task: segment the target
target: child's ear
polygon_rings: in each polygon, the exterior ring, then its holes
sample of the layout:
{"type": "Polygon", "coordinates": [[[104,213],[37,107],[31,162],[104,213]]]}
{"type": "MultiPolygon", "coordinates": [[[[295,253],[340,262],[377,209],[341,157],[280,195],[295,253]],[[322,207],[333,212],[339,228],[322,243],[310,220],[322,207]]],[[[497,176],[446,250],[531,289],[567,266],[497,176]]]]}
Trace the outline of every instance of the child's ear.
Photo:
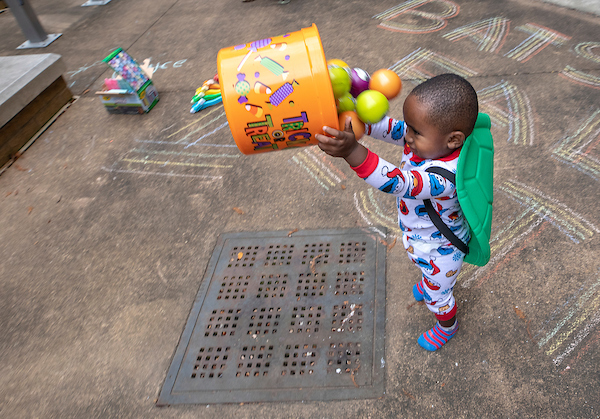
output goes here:
{"type": "Polygon", "coordinates": [[[448,147],[451,149],[457,149],[461,147],[464,143],[465,139],[465,134],[461,131],[454,131],[449,134],[448,141],[448,147]]]}

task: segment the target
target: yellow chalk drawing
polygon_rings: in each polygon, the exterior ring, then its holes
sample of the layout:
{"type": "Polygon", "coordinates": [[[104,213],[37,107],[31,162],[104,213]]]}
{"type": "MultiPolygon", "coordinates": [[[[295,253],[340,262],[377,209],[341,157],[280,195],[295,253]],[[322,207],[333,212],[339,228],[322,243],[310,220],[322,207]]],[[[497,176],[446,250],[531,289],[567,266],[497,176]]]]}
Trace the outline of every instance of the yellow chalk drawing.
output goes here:
{"type": "Polygon", "coordinates": [[[226,115],[223,111],[223,106],[217,106],[205,113],[203,113],[201,117],[188,124],[169,135],[165,138],[170,138],[180,133],[180,132],[185,130],[191,126],[196,124],[208,117],[210,115],[216,112],[220,111],[217,118],[218,119],[226,115]]]}
{"type": "Polygon", "coordinates": [[[325,182],[331,186],[335,186],[336,182],[325,172],[318,167],[317,164],[303,154],[298,154],[297,158],[301,161],[303,165],[309,169],[317,176],[325,182]]]}
{"type": "Polygon", "coordinates": [[[553,362],[558,366],[568,357],[574,356],[575,362],[586,353],[589,345],[579,351],[575,351],[581,343],[600,322],[600,279],[596,279],[593,284],[589,280],[583,283],[580,288],[565,301],[558,306],[542,324],[534,339],[541,335],[537,343],[540,349],[549,344],[545,351],[546,355],[554,355],[562,346],[562,352],[554,356],[553,362]],[[554,327],[547,329],[550,324],[554,327]]]}
{"type": "Polygon", "coordinates": [[[490,241],[491,253],[490,263],[483,267],[479,267],[467,264],[463,266],[460,276],[461,287],[467,288],[485,276],[498,263],[503,262],[506,255],[512,249],[521,241],[526,238],[544,221],[548,222],[573,241],[577,243],[590,238],[600,231],[596,226],[557,200],[532,187],[516,181],[507,181],[496,187],[496,191],[502,192],[525,207],[524,212],[498,231],[494,230],[490,241]]]}
{"type": "Polygon", "coordinates": [[[525,62],[537,54],[550,45],[559,46],[563,45],[565,42],[571,39],[571,37],[534,23],[529,23],[517,27],[516,29],[529,34],[529,37],[504,55],[504,56],[515,59],[520,62],[525,62]]]}
{"type": "Polygon", "coordinates": [[[512,198],[518,202],[534,211],[553,225],[560,231],[576,243],[583,241],[592,237],[594,233],[599,233],[600,231],[596,226],[569,208],[564,204],[559,202],[555,199],[532,187],[516,181],[506,181],[497,188],[506,193],[512,198]]]}
{"type": "Polygon", "coordinates": [[[509,32],[510,24],[510,20],[502,17],[495,17],[479,21],[460,27],[445,34],[442,37],[454,42],[462,39],[467,38],[478,44],[478,50],[486,52],[496,52],[501,49],[509,32]]]}
{"type": "Polygon", "coordinates": [[[566,78],[579,84],[589,87],[600,89],[600,77],[578,70],[574,68],[569,65],[567,65],[563,71],[559,75],[564,78],[566,78]]]}
{"type": "MultiPolygon", "coordinates": [[[[361,191],[354,195],[355,206],[361,217],[368,225],[381,225],[388,228],[388,236],[396,237],[401,236],[402,232],[397,223],[397,219],[389,215],[385,215],[385,213],[380,206],[371,189],[368,189],[367,192],[361,191]]],[[[395,208],[390,200],[390,210],[395,208]]]]}
{"type": "Polygon", "coordinates": [[[596,63],[600,63],[600,42],[585,42],[579,44],[574,47],[574,51],[579,55],[596,63]],[[598,48],[598,53],[595,53],[593,49],[598,48]]]}
{"type": "Polygon", "coordinates": [[[582,125],[577,129],[575,133],[560,140],[553,152],[553,156],[559,160],[568,164],[596,180],[600,180],[600,162],[596,156],[592,156],[591,153],[596,150],[600,143],[600,109],[597,109],[592,115],[584,120],[582,125]]]}
{"type": "Polygon", "coordinates": [[[384,29],[397,32],[408,33],[431,33],[443,29],[447,24],[447,20],[458,15],[460,8],[456,3],[446,0],[409,0],[372,17],[382,21],[379,26],[384,29]],[[441,7],[443,10],[437,13],[418,10],[418,9],[428,4],[434,4],[441,7]],[[408,16],[399,22],[393,22],[392,20],[402,15],[408,16]]]}
{"type": "Polygon", "coordinates": [[[478,96],[482,112],[486,113],[490,116],[493,125],[508,128],[508,135],[507,142],[523,145],[533,145],[535,134],[533,112],[529,99],[523,91],[513,84],[502,80],[501,82],[478,91],[478,96]]]}
{"type": "Polygon", "coordinates": [[[469,288],[474,282],[482,277],[499,262],[503,261],[505,257],[514,247],[531,233],[536,228],[541,224],[542,220],[539,215],[529,208],[526,208],[521,214],[517,216],[503,228],[494,232],[490,240],[491,256],[489,263],[482,267],[468,264],[464,264],[459,277],[462,288],[469,288]]]}
{"type": "Polygon", "coordinates": [[[291,160],[298,165],[303,169],[322,187],[327,190],[329,190],[329,186],[324,182],[321,179],[318,174],[317,174],[309,167],[304,163],[304,160],[300,159],[297,156],[293,156],[291,160]]]}
{"type": "Polygon", "coordinates": [[[308,147],[294,155],[294,156],[290,161],[309,173],[312,179],[316,181],[322,187],[327,190],[332,187],[342,183],[342,181],[347,179],[346,175],[331,162],[336,160],[322,152],[316,147],[308,147]]]}
{"type": "Polygon", "coordinates": [[[466,78],[476,75],[478,72],[448,57],[424,48],[419,48],[391,66],[390,69],[398,74],[404,80],[415,80],[419,84],[437,74],[444,72],[449,72],[454,73],[466,78]]]}
{"type": "Polygon", "coordinates": [[[208,163],[198,163],[184,162],[170,161],[168,160],[162,161],[143,159],[132,159],[126,158],[121,160],[123,161],[133,163],[150,164],[164,166],[169,165],[178,166],[201,167],[226,168],[232,168],[234,165],[220,165],[208,163]]]}
{"type": "Polygon", "coordinates": [[[222,105],[207,110],[199,117],[179,128],[174,124],[147,139],[135,139],[137,145],[124,154],[121,158],[112,165],[103,169],[115,173],[177,177],[191,177],[213,181],[220,181],[223,177],[223,171],[234,167],[230,160],[239,158],[240,154],[231,138],[229,130],[224,130],[228,125],[222,105]],[[209,143],[208,139],[217,140],[209,143]]]}
{"type": "MultiPolygon", "coordinates": [[[[563,71],[559,75],[568,80],[584,86],[600,89],[600,77],[577,69],[568,64],[563,71]]],[[[574,48],[574,50],[578,56],[591,61],[596,64],[600,63],[600,42],[586,42],[578,44],[574,48]]]]}
{"type": "Polygon", "coordinates": [[[579,326],[593,314],[597,312],[600,308],[600,295],[598,295],[590,302],[585,304],[585,307],[577,317],[575,320],[565,331],[561,332],[553,343],[545,352],[548,356],[549,355],[553,354],[564,342],[579,326]]]}

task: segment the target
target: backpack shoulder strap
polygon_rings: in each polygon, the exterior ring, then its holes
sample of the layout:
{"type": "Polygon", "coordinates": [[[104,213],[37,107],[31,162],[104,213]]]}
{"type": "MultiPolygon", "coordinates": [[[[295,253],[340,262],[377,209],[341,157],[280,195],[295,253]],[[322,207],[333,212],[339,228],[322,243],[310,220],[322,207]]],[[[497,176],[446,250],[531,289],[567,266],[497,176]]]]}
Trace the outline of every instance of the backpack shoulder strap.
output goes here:
{"type": "Polygon", "coordinates": [[[426,169],[424,170],[427,172],[434,173],[440,175],[445,178],[449,180],[454,184],[456,185],[455,174],[449,170],[443,168],[441,167],[433,166],[426,169]]]}
{"type": "MultiPolygon", "coordinates": [[[[458,238],[452,231],[443,221],[438,213],[436,212],[430,199],[424,199],[424,206],[431,220],[438,230],[456,247],[463,253],[468,254],[469,250],[468,245],[458,238]]],[[[442,176],[449,180],[455,184],[455,174],[448,170],[440,167],[433,166],[426,169],[426,172],[434,173],[442,176]]]]}

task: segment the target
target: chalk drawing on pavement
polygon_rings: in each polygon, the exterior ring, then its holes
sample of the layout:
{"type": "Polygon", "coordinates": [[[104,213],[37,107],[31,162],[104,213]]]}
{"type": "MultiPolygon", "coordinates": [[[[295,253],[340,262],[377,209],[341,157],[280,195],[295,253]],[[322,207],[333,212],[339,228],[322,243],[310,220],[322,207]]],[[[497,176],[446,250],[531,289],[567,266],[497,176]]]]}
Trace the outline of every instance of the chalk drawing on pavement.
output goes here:
{"type": "Polygon", "coordinates": [[[534,337],[537,341],[538,347],[543,350],[545,354],[553,357],[553,362],[559,367],[566,359],[570,359],[572,364],[578,362],[600,337],[600,332],[594,330],[600,321],[600,278],[596,277],[583,283],[577,291],[568,297],[566,301],[557,307],[543,323],[534,337]],[[592,337],[585,346],[579,346],[591,333],[592,337]]]}
{"type": "Polygon", "coordinates": [[[421,83],[432,77],[441,73],[450,72],[466,78],[479,74],[477,71],[457,61],[446,56],[424,48],[419,48],[412,52],[388,68],[397,73],[402,80],[413,81],[417,84],[421,83]]]}
{"type": "Polygon", "coordinates": [[[494,17],[471,23],[453,30],[441,36],[453,42],[467,38],[474,42],[478,45],[478,51],[491,52],[491,53],[498,52],[503,46],[510,29],[510,20],[502,17],[494,17]]]}
{"type": "Polygon", "coordinates": [[[361,191],[354,194],[354,201],[355,207],[362,219],[369,225],[381,225],[387,227],[389,237],[400,237],[402,232],[398,224],[397,213],[393,214],[390,213],[390,209],[394,208],[393,205],[384,204],[384,208],[378,199],[379,191],[374,191],[374,189],[369,187],[366,191],[361,191]]]}
{"type": "MultiPolygon", "coordinates": [[[[529,99],[525,92],[512,83],[505,81],[501,82],[478,91],[479,100],[482,111],[489,114],[493,125],[508,129],[507,141],[516,144],[533,145],[535,135],[533,109],[529,99]]],[[[419,84],[442,72],[450,72],[466,78],[477,75],[478,71],[441,54],[420,47],[389,67],[404,80],[419,84]]]]}
{"type": "Polygon", "coordinates": [[[215,135],[228,126],[222,105],[207,111],[190,123],[176,129],[174,124],[167,131],[175,130],[168,135],[162,130],[156,138],[136,139],[136,146],[125,153],[111,167],[102,169],[112,172],[148,175],[201,178],[210,181],[222,179],[224,170],[234,168],[234,161],[241,156],[230,135],[220,136],[215,135]]]}
{"type": "Polygon", "coordinates": [[[531,209],[536,212],[539,216],[548,221],[562,233],[577,244],[592,237],[596,233],[600,233],[600,229],[564,204],[533,187],[513,180],[507,181],[498,186],[498,189],[522,205],[531,209]]]}
{"type": "Polygon", "coordinates": [[[348,178],[333,162],[333,158],[324,153],[316,146],[310,146],[295,154],[288,162],[296,165],[305,173],[309,175],[309,179],[314,180],[319,186],[328,191],[337,185],[341,185],[343,181],[348,178]]]}
{"type": "Polygon", "coordinates": [[[571,66],[567,65],[564,70],[559,73],[560,76],[581,85],[598,89],[600,89],[600,77],[578,70],[571,66]]]}
{"type": "Polygon", "coordinates": [[[471,265],[464,265],[460,278],[462,288],[468,288],[474,285],[478,287],[490,278],[492,274],[507,263],[542,232],[548,225],[552,225],[576,244],[591,238],[596,233],[600,233],[600,229],[564,204],[533,187],[510,179],[495,188],[495,192],[500,193],[518,203],[524,208],[523,212],[512,220],[498,231],[493,230],[490,242],[491,252],[491,258],[489,263],[482,267],[471,265]]]}
{"type": "Polygon", "coordinates": [[[490,279],[494,273],[504,266],[542,232],[546,228],[546,224],[543,219],[530,208],[525,208],[522,212],[512,219],[508,223],[498,230],[493,229],[490,241],[491,257],[487,265],[480,267],[468,264],[464,264],[460,275],[460,283],[462,288],[469,288],[473,286],[477,288],[490,279]]]}
{"type": "MultiPolygon", "coordinates": [[[[600,89],[600,77],[575,68],[568,64],[563,71],[559,75],[568,80],[584,86],[600,89]]],[[[584,42],[575,46],[573,50],[576,54],[576,55],[592,62],[596,64],[600,64],[600,42],[584,42]]]]}
{"type": "Polygon", "coordinates": [[[600,143],[600,109],[596,109],[590,116],[585,119],[580,127],[572,134],[560,140],[552,152],[552,156],[561,162],[565,163],[596,180],[600,180],[600,160],[597,155],[599,150],[598,146],[600,143]]]}
{"type": "Polygon", "coordinates": [[[507,142],[515,144],[526,145],[533,145],[535,135],[533,111],[532,106],[528,97],[525,92],[510,82],[502,81],[494,85],[485,88],[478,91],[478,95],[481,111],[489,115],[493,125],[503,128],[507,128],[507,142]]]}
{"type": "Polygon", "coordinates": [[[418,34],[429,33],[441,30],[447,25],[447,19],[450,19],[458,15],[460,8],[456,3],[446,0],[409,0],[373,16],[374,19],[381,20],[379,27],[388,30],[396,32],[418,34]]]}
{"type": "Polygon", "coordinates": [[[534,23],[527,23],[527,24],[516,27],[517,30],[530,34],[528,38],[506,53],[505,56],[516,60],[520,62],[526,62],[534,56],[550,45],[557,46],[561,46],[567,41],[571,39],[571,37],[534,23]]]}

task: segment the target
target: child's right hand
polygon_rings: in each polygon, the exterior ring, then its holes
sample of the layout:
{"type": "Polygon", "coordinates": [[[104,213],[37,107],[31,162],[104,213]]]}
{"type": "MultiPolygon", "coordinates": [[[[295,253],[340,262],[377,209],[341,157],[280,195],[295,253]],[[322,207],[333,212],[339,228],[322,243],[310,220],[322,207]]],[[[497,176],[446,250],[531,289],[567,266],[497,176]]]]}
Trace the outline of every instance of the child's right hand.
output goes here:
{"type": "Polygon", "coordinates": [[[353,167],[360,165],[366,159],[367,153],[367,149],[358,142],[352,129],[351,120],[349,116],[345,122],[344,130],[340,131],[330,127],[324,126],[323,131],[329,135],[316,134],[315,137],[319,142],[319,147],[326,153],[334,157],[342,157],[353,167]]]}

